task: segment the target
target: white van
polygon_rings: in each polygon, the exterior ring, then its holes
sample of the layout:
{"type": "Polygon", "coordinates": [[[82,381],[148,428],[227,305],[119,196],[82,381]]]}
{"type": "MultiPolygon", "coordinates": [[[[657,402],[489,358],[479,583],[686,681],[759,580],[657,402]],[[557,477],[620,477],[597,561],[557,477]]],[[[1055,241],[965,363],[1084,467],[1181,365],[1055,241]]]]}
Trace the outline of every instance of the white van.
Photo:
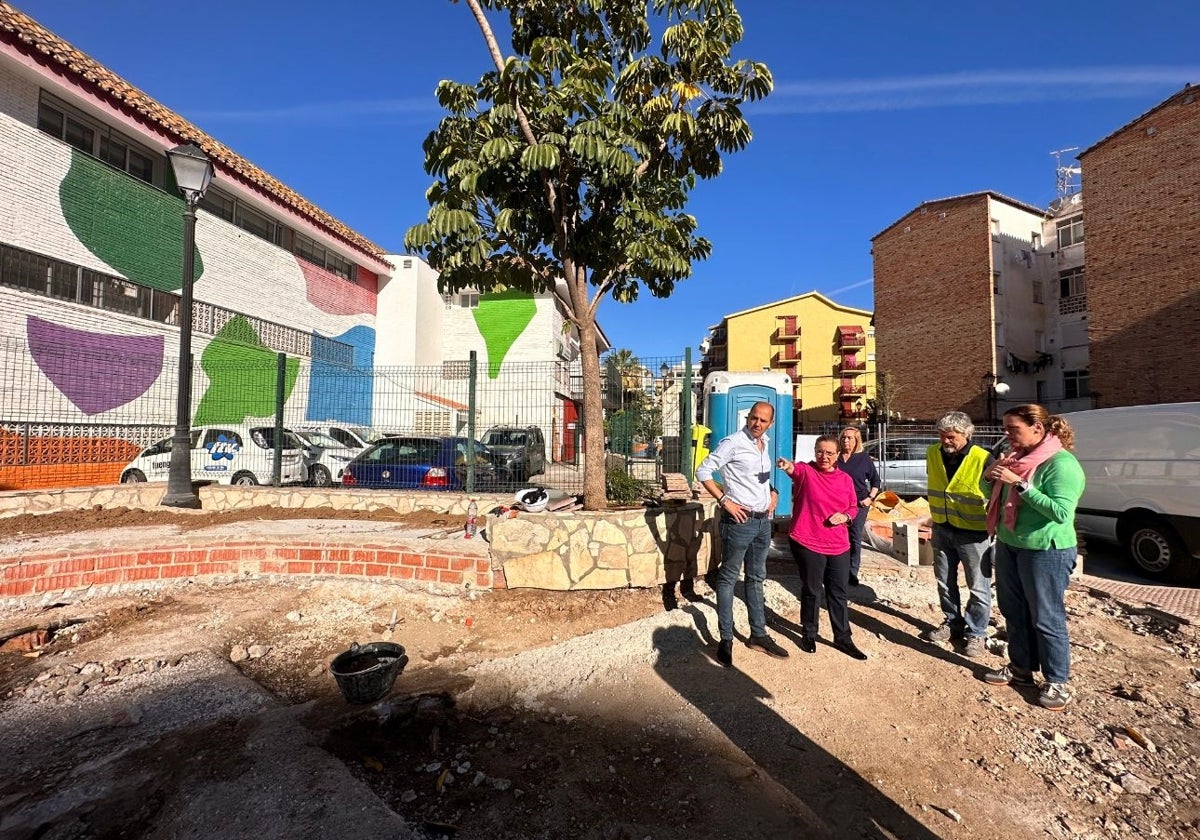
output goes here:
{"type": "MultiPolygon", "coordinates": [[[[270,485],[273,478],[274,454],[272,445],[274,426],[249,426],[238,424],[199,427],[191,430],[191,476],[193,480],[236,485],[270,485]]],[[[172,439],[167,438],[146,449],[122,470],[121,483],[133,483],[152,481],[166,481],[169,475],[172,439]]],[[[307,481],[307,470],[299,440],[289,432],[285,432],[286,438],[281,457],[281,482],[286,485],[307,481]]]]}
{"type": "Polygon", "coordinates": [[[1064,414],[1075,432],[1075,452],[1086,474],[1086,488],[1077,508],[1076,528],[1086,536],[1116,539],[1144,572],[1179,583],[1200,582],[1200,402],[1110,408],[1064,414]]]}

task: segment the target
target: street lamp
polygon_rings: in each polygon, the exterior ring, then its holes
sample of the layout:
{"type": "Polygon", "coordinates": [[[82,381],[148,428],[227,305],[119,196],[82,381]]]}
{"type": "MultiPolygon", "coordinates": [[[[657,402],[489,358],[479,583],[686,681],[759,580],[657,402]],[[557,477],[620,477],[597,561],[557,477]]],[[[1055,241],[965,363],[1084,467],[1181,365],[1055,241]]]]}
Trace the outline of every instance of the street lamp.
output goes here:
{"type": "Polygon", "coordinates": [[[989,371],[982,376],[982,381],[986,397],[986,418],[988,422],[996,422],[998,410],[998,397],[1005,395],[1009,392],[1010,386],[1004,382],[995,374],[989,371]]]}
{"type": "Polygon", "coordinates": [[[167,151],[177,186],[185,198],[182,285],[179,310],[180,342],[177,389],[176,424],[172,440],[167,489],[161,503],[165,506],[196,509],[202,505],[191,481],[190,429],[192,365],[191,352],[196,206],[211,183],[214,171],[210,160],[198,146],[189,143],[167,151]]]}

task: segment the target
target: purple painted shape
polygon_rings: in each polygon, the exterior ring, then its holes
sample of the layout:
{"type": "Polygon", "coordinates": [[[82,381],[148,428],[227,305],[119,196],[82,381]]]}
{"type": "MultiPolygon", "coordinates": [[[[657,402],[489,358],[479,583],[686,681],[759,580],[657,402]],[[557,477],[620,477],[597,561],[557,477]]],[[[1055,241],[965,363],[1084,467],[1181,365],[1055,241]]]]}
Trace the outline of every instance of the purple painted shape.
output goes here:
{"type": "Polygon", "coordinates": [[[156,335],[128,336],[90,332],[61,325],[32,316],[27,317],[27,334],[30,353],[40,369],[71,403],[87,415],[94,415],[124,405],[145,393],[161,374],[164,355],[164,338],[156,335]]]}

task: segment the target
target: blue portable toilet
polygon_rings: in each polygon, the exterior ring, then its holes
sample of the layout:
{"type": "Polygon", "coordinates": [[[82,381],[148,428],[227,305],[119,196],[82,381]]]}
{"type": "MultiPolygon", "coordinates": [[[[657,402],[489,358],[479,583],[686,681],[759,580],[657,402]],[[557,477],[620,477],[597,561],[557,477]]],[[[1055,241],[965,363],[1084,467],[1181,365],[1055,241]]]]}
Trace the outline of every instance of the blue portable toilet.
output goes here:
{"type": "Polygon", "coordinates": [[[712,431],[712,448],[715,449],[719,441],[736,431],[745,427],[746,419],[752,406],[759,401],[770,403],[775,409],[774,421],[767,433],[772,474],[771,483],[780,492],[776,516],[790,516],[792,500],[790,478],[774,465],[779,457],[794,461],[793,444],[793,387],[790,377],[784,373],[766,371],[748,372],[714,371],[705,379],[703,390],[706,424],[712,431]]]}

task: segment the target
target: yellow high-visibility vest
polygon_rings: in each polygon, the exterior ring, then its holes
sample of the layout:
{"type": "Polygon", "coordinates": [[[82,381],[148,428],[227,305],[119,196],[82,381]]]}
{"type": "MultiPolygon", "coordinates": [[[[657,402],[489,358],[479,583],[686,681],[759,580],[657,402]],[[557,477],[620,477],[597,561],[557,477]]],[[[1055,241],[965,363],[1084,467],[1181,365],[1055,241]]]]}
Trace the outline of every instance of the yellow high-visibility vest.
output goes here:
{"type": "Polygon", "coordinates": [[[928,493],[931,515],[934,523],[945,524],[968,530],[985,531],[987,519],[986,508],[987,501],[979,486],[988,457],[987,451],[973,444],[952,478],[948,480],[939,445],[935,444],[927,450],[927,465],[928,493]]]}

